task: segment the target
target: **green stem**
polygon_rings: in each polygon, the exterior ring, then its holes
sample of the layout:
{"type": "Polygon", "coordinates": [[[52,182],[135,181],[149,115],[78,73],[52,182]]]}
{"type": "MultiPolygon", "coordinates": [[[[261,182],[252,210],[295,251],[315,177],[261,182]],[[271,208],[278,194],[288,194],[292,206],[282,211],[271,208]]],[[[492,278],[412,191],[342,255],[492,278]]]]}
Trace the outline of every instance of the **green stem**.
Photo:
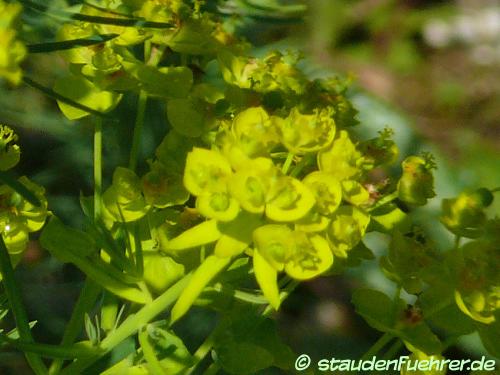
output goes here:
{"type": "Polygon", "coordinates": [[[287,174],[290,167],[293,161],[294,155],[293,153],[289,152],[287,155],[286,159],[282,167],[282,171],[285,175],[287,174]]]}
{"type": "Polygon", "coordinates": [[[389,203],[398,198],[399,194],[397,190],[392,193],[383,197],[372,206],[368,208],[368,212],[373,211],[378,208],[388,203],[389,203]]]}
{"type": "MultiPolygon", "coordinates": [[[[100,286],[90,279],[86,278],[85,282],[79,297],[74,307],[70,320],[67,325],[61,342],[61,346],[73,344],[72,343],[76,340],[82,329],[85,314],[90,312],[101,290],[100,286]]],[[[49,369],[49,375],[54,375],[59,373],[63,364],[62,360],[54,360],[49,369]]]]}
{"type": "MultiPolygon", "coordinates": [[[[299,281],[292,279],[286,286],[280,294],[280,304],[287,298],[300,283],[299,281]]],[[[265,316],[269,316],[274,310],[274,308],[269,305],[268,305],[264,311],[262,315],[265,316]]]]}
{"type": "Polygon", "coordinates": [[[297,177],[304,167],[308,164],[311,159],[311,155],[307,154],[308,155],[304,155],[301,160],[300,160],[292,170],[290,174],[291,177],[297,177]]]}
{"type": "Polygon", "coordinates": [[[454,250],[456,251],[458,250],[460,246],[460,242],[461,238],[460,236],[456,236],[455,239],[454,246],[454,250]]]}
{"type": "Polygon", "coordinates": [[[218,326],[214,329],[201,345],[196,351],[193,356],[194,365],[185,371],[182,375],[191,375],[197,368],[201,362],[211,350],[215,342],[215,338],[218,333],[218,326]]]}
{"type": "Polygon", "coordinates": [[[137,160],[141,141],[144,124],[145,111],[146,107],[147,99],[147,94],[145,91],[141,90],[139,94],[136,119],[135,121],[132,144],[130,156],[129,167],[131,170],[135,171],[137,164],[137,160]]]}
{"type": "Polygon", "coordinates": [[[394,322],[395,320],[396,322],[398,318],[397,316],[399,308],[399,301],[402,289],[402,285],[398,285],[395,291],[393,302],[393,311],[392,313],[394,322]]]}
{"type": "Polygon", "coordinates": [[[94,132],[94,218],[96,222],[100,218],[101,214],[101,206],[102,184],[102,118],[96,117],[95,127],[94,132]]]}
{"type": "Polygon", "coordinates": [[[124,340],[137,332],[139,328],[145,325],[162,312],[164,312],[176,301],[180,294],[187,285],[192,275],[188,274],[171,287],[161,295],[150,303],[146,305],[134,315],[130,315],[116,330],[103,339],[100,345],[102,352],[98,355],[88,358],[78,359],[60,373],[68,375],[79,374],[85,369],[94,363],[124,340]]]}
{"type": "Polygon", "coordinates": [[[396,355],[402,348],[404,346],[403,341],[402,341],[398,339],[398,340],[393,343],[389,348],[384,355],[383,359],[388,360],[393,359],[396,355]]]}
{"type": "Polygon", "coordinates": [[[261,305],[266,304],[267,306],[268,302],[267,299],[261,294],[247,292],[235,289],[226,289],[221,283],[217,283],[211,287],[205,287],[204,292],[208,292],[212,290],[219,293],[232,296],[236,299],[253,304],[257,304],[261,305]]]}
{"type": "Polygon", "coordinates": [[[500,192],[500,187],[498,187],[496,188],[490,190],[491,193],[500,192]]]}
{"type": "MultiPolygon", "coordinates": [[[[27,343],[34,343],[33,337],[32,337],[27,314],[23,304],[21,294],[16,281],[9,255],[2,236],[0,234],[0,272],[3,278],[3,284],[5,292],[10,303],[11,311],[15,319],[20,339],[27,343]]],[[[39,356],[32,353],[24,352],[27,361],[33,370],[38,375],[47,374],[47,370],[45,365],[39,356]]]]}
{"type": "Polygon", "coordinates": [[[216,363],[214,362],[204,371],[203,375],[216,375],[219,371],[220,370],[220,366],[216,363]]]}
{"type": "Polygon", "coordinates": [[[370,348],[369,348],[361,358],[361,362],[369,359],[375,355],[394,338],[393,334],[385,332],[370,348]]]}
{"type": "Polygon", "coordinates": [[[38,343],[26,342],[19,340],[14,340],[2,335],[0,337],[0,341],[4,341],[6,344],[24,352],[27,352],[39,355],[46,358],[69,359],[73,359],[79,357],[85,357],[95,354],[96,350],[90,346],[80,345],[79,344],[66,346],[45,344],[38,343]]]}

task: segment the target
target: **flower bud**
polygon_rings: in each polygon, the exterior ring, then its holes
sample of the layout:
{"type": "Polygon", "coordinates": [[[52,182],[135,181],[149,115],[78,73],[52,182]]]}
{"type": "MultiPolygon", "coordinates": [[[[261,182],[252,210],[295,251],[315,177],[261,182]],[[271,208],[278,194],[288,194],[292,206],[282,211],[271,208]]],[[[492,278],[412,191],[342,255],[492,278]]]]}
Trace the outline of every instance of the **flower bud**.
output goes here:
{"type": "Polygon", "coordinates": [[[442,204],[442,212],[441,221],[449,230],[457,235],[470,238],[477,238],[483,231],[483,226],[486,221],[486,215],[483,209],[492,203],[493,199],[492,193],[486,189],[482,188],[472,192],[462,192],[457,198],[449,199],[443,199],[442,204]]]}
{"type": "Polygon", "coordinates": [[[419,157],[415,156],[410,156],[402,162],[403,174],[398,183],[398,190],[399,198],[406,203],[416,206],[421,206],[426,204],[427,200],[435,196],[434,189],[434,179],[431,171],[435,168],[435,166],[430,156],[419,157]]]}

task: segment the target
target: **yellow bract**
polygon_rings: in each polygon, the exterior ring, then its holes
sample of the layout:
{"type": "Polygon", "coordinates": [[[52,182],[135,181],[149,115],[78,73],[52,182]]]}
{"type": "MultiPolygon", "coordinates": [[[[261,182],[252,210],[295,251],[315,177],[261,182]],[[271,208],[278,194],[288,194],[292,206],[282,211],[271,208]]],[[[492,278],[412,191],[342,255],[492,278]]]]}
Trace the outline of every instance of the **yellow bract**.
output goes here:
{"type": "Polygon", "coordinates": [[[232,172],[229,162],[219,153],[215,151],[199,148],[195,148],[187,155],[186,164],[184,175],[184,185],[189,192],[194,195],[200,195],[205,191],[210,191],[225,183],[225,182],[232,172]]]}
{"type": "Polygon", "coordinates": [[[354,179],[359,176],[361,172],[360,168],[363,162],[362,154],[357,149],[350,139],[350,138],[346,130],[342,130],[338,135],[329,148],[322,150],[318,153],[318,165],[320,170],[330,174],[339,181],[350,179],[354,179]]]}

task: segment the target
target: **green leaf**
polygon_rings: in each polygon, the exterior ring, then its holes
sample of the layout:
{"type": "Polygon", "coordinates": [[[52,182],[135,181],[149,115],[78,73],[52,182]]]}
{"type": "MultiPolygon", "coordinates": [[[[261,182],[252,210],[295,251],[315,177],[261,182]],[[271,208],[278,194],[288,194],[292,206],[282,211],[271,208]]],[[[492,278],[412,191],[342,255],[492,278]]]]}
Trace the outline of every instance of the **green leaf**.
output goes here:
{"type": "Polygon", "coordinates": [[[152,251],[146,251],[143,253],[144,259],[144,281],[157,292],[162,292],[184,275],[184,266],[176,262],[170,257],[165,256],[158,252],[152,251]]]}
{"type": "Polygon", "coordinates": [[[478,332],[482,342],[487,351],[493,356],[500,359],[500,346],[498,338],[500,337],[500,314],[497,310],[494,323],[488,324],[474,323],[478,332]]]}
{"type": "Polygon", "coordinates": [[[167,104],[167,116],[170,123],[174,129],[182,135],[189,137],[198,137],[204,132],[204,116],[200,109],[200,105],[196,105],[191,99],[170,99],[167,104]]]}
{"type": "Polygon", "coordinates": [[[438,338],[423,321],[415,323],[406,319],[405,311],[406,303],[400,298],[395,302],[391,300],[388,296],[381,292],[369,289],[359,289],[354,292],[352,300],[355,306],[356,312],[364,318],[370,326],[380,331],[390,333],[398,337],[427,354],[431,354],[440,353],[442,347],[438,338]]]}
{"type": "Polygon", "coordinates": [[[255,344],[247,342],[231,342],[231,345],[226,345],[219,347],[217,351],[218,361],[224,369],[226,371],[231,374],[254,374],[258,371],[270,367],[273,363],[274,358],[271,352],[255,344]]]}
{"type": "Polygon", "coordinates": [[[189,309],[199,295],[212,279],[230,263],[231,258],[220,258],[214,255],[211,255],[205,259],[203,263],[197,268],[188,284],[179,297],[171,312],[171,323],[173,323],[182,317],[189,309]]]}
{"type": "Polygon", "coordinates": [[[213,53],[215,52],[217,46],[217,42],[211,35],[211,30],[207,29],[202,23],[191,19],[190,21],[184,22],[180,29],[172,38],[168,43],[168,45],[173,51],[185,54],[201,55],[213,53]]]}
{"type": "Polygon", "coordinates": [[[69,106],[80,109],[83,112],[92,114],[96,116],[103,117],[107,117],[106,114],[94,109],[87,106],[58,93],[51,89],[46,87],[31,79],[25,76],[23,78],[23,82],[32,87],[40,91],[46,95],[56,100],[61,103],[64,103],[69,106]]]}
{"type": "MultiPolygon", "coordinates": [[[[113,109],[121,99],[122,95],[113,92],[100,90],[91,82],[85,78],[71,75],[67,75],[56,80],[54,87],[54,91],[58,94],[63,96],[73,101],[91,109],[96,112],[107,112],[113,109]]],[[[80,108],[75,107],[63,101],[58,100],[58,104],[61,110],[66,117],[71,120],[75,120],[89,115],[90,113],[80,108]]]]}
{"type": "Polygon", "coordinates": [[[157,351],[161,366],[169,375],[174,375],[179,374],[187,368],[193,365],[193,357],[190,353],[181,339],[173,333],[175,332],[154,324],[147,327],[151,341],[157,351]]]}
{"type": "Polygon", "coordinates": [[[439,354],[442,350],[442,346],[440,341],[438,338],[424,322],[421,322],[414,325],[407,326],[402,329],[398,335],[400,338],[409,343],[420,350],[429,355],[434,354],[439,354]]]}
{"type": "Polygon", "coordinates": [[[141,83],[141,88],[152,96],[172,98],[183,98],[187,96],[193,83],[193,72],[187,67],[163,67],[159,68],[147,65],[139,61],[134,60],[132,61],[123,61],[122,65],[127,72],[141,83]]]}
{"type": "Polygon", "coordinates": [[[364,318],[371,327],[383,332],[394,332],[394,329],[397,319],[402,312],[405,306],[404,300],[399,299],[395,308],[392,300],[388,296],[381,292],[370,289],[359,289],[353,292],[352,299],[356,312],[364,318]]]}
{"type": "Polygon", "coordinates": [[[439,284],[433,284],[433,286],[426,289],[419,297],[418,302],[423,312],[425,318],[434,326],[446,332],[447,334],[460,336],[472,333],[476,329],[472,319],[460,311],[453,299],[453,286],[450,281],[446,280],[439,284]]]}
{"type": "Polygon", "coordinates": [[[92,237],[81,231],[65,226],[57,217],[53,217],[44,228],[40,240],[43,247],[48,250],[61,261],[66,262],[71,262],[78,257],[84,257],[88,255],[95,254],[97,250],[96,244],[92,237]]]}
{"type": "Polygon", "coordinates": [[[344,272],[346,267],[351,267],[351,268],[359,266],[363,260],[371,260],[375,259],[375,256],[371,250],[361,241],[354,248],[349,251],[349,256],[346,258],[342,258],[336,257],[332,269],[329,271],[333,274],[340,274],[344,272]]]}
{"type": "Polygon", "coordinates": [[[261,370],[274,366],[278,367],[284,370],[290,370],[294,360],[295,356],[289,347],[283,343],[276,329],[276,323],[272,320],[258,315],[255,310],[245,307],[236,309],[225,315],[218,328],[215,340],[214,349],[217,355],[217,362],[227,372],[231,374],[254,374],[261,370]]]}
{"type": "Polygon", "coordinates": [[[421,234],[416,230],[404,233],[394,229],[389,247],[388,255],[381,258],[381,267],[386,276],[401,285],[409,294],[417,294],[422,291],[425,273],[438,262],[437,256],[434,252],[432,247],[428,246],[425,242],[421,240],[421,234]]]}

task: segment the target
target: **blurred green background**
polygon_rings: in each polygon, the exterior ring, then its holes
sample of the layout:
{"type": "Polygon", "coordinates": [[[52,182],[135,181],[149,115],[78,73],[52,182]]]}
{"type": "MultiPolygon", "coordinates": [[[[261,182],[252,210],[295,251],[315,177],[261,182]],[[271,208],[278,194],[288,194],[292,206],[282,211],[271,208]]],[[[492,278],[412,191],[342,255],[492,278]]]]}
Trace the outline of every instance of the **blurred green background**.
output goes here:
{"type": "MultiPolygon", "coordinates": [[[[366,140],[386,126],[394,128],[402,155],[427,150],[433,152],[437,158],[436,187],[437,196],[427,208],[416,213],[416,218],[424,225],[433,222],[427,229],[439,249],[450,247],[451,239],[437,222],[440,199],[453,196],[465,188],[482,186],[491,188],[500,186],[500,7],[499,1],[477,0],[406,0],[311,0],[302,2],[270,0],[228,0],[224,1],[207,1],[206,6],[226,18],[226,24],[255,45],[254,55],[259,55],[270,49],[297,49],[303,52],[302,68],[312,77],[339,75],[353,80],[349,93],[359,112],[359,136],[366,140]]],[[[87,119],[73,124],[61,116],[54,101],[28,87],[12,90],[0,83],[0,122],[13,127],[20,136],[23,157],[17,173],[27,175],[48,190],[49,209],[73,226],[82,226],[83,218],[78,201],[80,193],[87,195],[92,193],[92,124],[87,119]]],[[[380,335],[354,314],[350,299],[352,290],[364,285],[372,285],[391,294],[392,286],[383,276],[374,261],[340,276],[324,278],[303,284],[285,303],[277,318],[282,335],[296,353],[309,353],[315,361],[324,357],[359,358],[380,335]]],[[[34,334],[42,341],[54,343],[58,341],[78,293],[82,277],[76,269],[49,258],[33,240],[18,271],[31,318],[38,321],[34,334]]],[[[115,166],[127,164],[135,107],[135,97],[126,97],[117,110],[118,121],[105,125],[105,187],[115,166]]],[[[166,131],[162,102],[149,101],[142,150],[143,161],[151,155],[166,131]]],[[[66,65],[56,53],[29,57],[24,67],[28,74],[49,87],[66,65]]],[[[28,41],[51,40],[57,28],[57,20],[41,21],[38,15],[26,12],[23,34],[28,41]]],[[[184,324],[188,343],[195,347],[213,321],[213,316],[196,311],[184,324]]],[[[475,358],[485,353],[477,337],[470,335],[444,353],[448,358],[475,358]]],[[[0,356],[0,374],[27,374],[21,354],[2,352],[0,356]]],[[[378,256],[385,251],[385,238],[368,236],[367,243],[378,256]]],[[[53,6],[66,6],[69,2],[58,0],[50,2],[53,6]]],[[[490,209],[491,213],[500,212],[498,199],[490,209]]]]}

